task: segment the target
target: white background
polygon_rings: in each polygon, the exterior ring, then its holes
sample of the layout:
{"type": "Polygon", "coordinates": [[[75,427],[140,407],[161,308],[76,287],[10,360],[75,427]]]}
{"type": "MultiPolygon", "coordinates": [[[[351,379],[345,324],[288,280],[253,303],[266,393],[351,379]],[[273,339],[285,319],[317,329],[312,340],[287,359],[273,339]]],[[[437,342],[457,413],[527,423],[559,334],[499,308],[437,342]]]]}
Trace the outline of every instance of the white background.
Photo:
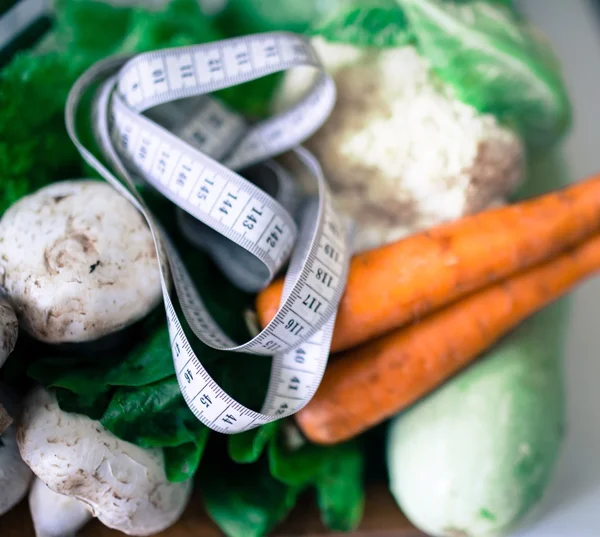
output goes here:
{"type": "MultiPolygon", "coordinates": [[[[567,435],[561,459],[554,479],[540,508],[528,525],[514,536],[521,537],[600,537],[600,283],[600,278],[596,278],[576,290],[566,360],[568,409],[567,435]]],[[[517,0],[518,4],[529,17],[553,41],[555,49],[562,62],[575,111],[575,123],[565,148],[572,178],[577,180],[600,171],[600,1],[598,7],[590,0],[517,0]]]]}

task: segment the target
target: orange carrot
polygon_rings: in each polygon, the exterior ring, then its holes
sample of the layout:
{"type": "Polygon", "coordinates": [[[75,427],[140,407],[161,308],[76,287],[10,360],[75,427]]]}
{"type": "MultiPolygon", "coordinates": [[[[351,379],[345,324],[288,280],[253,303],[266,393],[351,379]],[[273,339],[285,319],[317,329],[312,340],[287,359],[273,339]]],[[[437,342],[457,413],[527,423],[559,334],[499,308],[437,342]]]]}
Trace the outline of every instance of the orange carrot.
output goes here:
{"type": "MultiPolygon", "coordinates": [[[[357,255],[352,259],[346,289],[339,308],[332,343],[332,352],[348,349],[390,331],[450,303],[471,292],[542,262],[583,240],[600,229],[600,175],[571,186],[545,195],[538,198],[469,216],[379,248],[357,255]]],[[[279,305],[283,284],[278,280],[259,295],[256,305],[259,318],[263,327],[273,318],[279,305]]]]}
{"type": "Polygon", "coordinates": [[[573,249],[551,260],[477,292],[457,302],[411,326],[399,329],[383,337],[341,354],[329,367],[317,392],[309,404],[296,415],[297,422],[306,436],[315,443],[330,444],[346,440],[395,414],[432,390],[468,364],[526,318],[566,293],[580,281],[600,269],[600,233],[573,249]]]}

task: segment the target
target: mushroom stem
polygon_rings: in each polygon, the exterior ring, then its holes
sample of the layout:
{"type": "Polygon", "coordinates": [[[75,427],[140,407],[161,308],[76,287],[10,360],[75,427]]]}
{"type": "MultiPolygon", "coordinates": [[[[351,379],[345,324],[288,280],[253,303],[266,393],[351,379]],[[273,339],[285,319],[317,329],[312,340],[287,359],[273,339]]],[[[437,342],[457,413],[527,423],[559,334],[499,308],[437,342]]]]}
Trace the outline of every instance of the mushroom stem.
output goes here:
{"type": "Polygon", "coordinates": [[[51,490],[40,480],[36,478],[30,490],[29,497],[29,505],[35,531],[36,537],[71,537],[92,519],[92,514],[85,505],[77,500],[51,490]]]}

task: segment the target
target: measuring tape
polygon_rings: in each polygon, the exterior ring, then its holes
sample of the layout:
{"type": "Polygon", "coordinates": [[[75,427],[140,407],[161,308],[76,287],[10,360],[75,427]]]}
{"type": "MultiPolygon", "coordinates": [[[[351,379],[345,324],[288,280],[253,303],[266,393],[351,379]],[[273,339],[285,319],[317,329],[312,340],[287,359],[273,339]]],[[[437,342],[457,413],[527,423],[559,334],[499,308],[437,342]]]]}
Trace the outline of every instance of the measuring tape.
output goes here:
{"type": "Polygon", "coordinates": [[[335,101],[335,85],[325,72],[308,40],[285,31],[248,36],[202,45],[170,49],[101,61],[86,71],[73,86],[68,97],[65,114],[68,133],[85,161],[136,207],[146,219],[156,246],[176,376],[184,399],[195,416],[209,428],[224,433],[238,433],[293,414],[308,403],[320,383],[327,362],[335,317],[347,276],[349,256],[346,233],[336,212],[318,161],[299,144],[317,130],[329,116],[335,101]],[[289,261],[280,308],[271,322],[246,344],[235,343],[222,331],[206,309],[177,251],[152,215],[134,186],[140,181],[146,181],[178,207],[182,232],[198,245],[208,250],[230,279],[246,290],[262,289],[289,261]],[[242,406],[217,385],[194,354],[177,315],[169,293],[167,265],[184,315],[193,333],[207,345],[219,350],[273,356],[270,382],[263,407],[259,413],[242,406]],[[279,115],[252,125],[207,94],[277,72],[303,66],[320,70],[312,90],[295,105],[279,115]],[[319,194],[303,205],[298,224],[293,216],[299,198],[292,178],[271,158],[290,150],[298,162],[315,178],[319,194]],[[81,143],[75,128],[76,113],[84,94],[99,83],[93,106],[93,133],[111,169],[107,168],[81,143]],[[272,195],[234,171],[256,166],[274,187],[272,195]]]}

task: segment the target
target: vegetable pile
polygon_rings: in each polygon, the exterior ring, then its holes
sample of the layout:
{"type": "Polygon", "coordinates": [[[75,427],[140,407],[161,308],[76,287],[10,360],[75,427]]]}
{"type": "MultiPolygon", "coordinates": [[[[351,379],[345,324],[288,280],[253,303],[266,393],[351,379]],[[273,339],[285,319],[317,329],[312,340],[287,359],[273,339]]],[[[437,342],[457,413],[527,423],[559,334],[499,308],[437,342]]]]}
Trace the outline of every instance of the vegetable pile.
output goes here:
{"type": "MultiPolygon", "coordinates": [[[[570,123],[570,106],[558,62],[543,39],[507,0],[384,0],[278,1],[275,7],[259,0],[231,0],[216,9],[195,0],[172,0],[152,6],[115,6],[98,1],[56,0],[53,29],[28,51],[20,51],[0,74],[0,220],[0,516],[27,494],[37,535],[72,535],[93,516],[109,527],[134,535],[152,535],[176,523],[197,487],[209,515],[229,537],[267,536],[288,514],[303,493],[315,495],[324,525],[334,531],[353,531],[361,522],[367,480],[388,480],[395,499],[413,523],[432,535],[484,535],[509,531],[542,496],[559,453],[564,419],[561,361],[569,291],[600,268],[600,177],[570,187],[555,159],[570,123]],[[201,43],[273,29],[307,33],[337,87],[337,103],[327,123],[305,143],[321,162],[341,215],[356,224],[349,280],[336,318],[331,361],[317,395],[296,416],[228,437],[209,432],[186,407],[175,376],[152,237],[140,214],[82,163],[64,128],[64,106],[69,89],[86,68],[107,56],[201,43]]],[[[205,253],[191,246],[180,229],[175,206],[146,185],[137,188],[175,244],[211,314],[233,339],[247,340],[258,323],[264,327],[277,311],[284,284],[278,279],[257,295],[235,288],[205,253]]],[[[190,334],[195,351],[214,379],[242,404],[258,410],[268,386],[270,359],[215,351],[190,334]]],[[[260,119],[296,100],[310,86],[312,73],[299,69],[214,94],[250,120],[260,119]]],[[[80,127],[93,146],[88,117],[80,127]]]]}

